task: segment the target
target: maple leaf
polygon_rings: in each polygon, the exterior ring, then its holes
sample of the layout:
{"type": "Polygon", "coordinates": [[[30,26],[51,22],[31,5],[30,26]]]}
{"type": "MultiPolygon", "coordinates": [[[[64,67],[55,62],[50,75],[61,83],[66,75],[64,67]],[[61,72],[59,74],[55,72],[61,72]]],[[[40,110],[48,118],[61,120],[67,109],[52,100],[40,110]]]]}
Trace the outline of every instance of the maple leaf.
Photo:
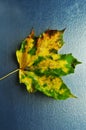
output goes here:
{"type": "Polygon", "coordinates": [[[33,29],[29,36],[22,41],[20,50],[17,50],[16,53],[17,58],[19,65],[19,77],[20,83],[24,83],[26,86],[27,91],[31,93],[38,91],[39,91],[50,97],[52,97],[56,99],[66,99],[70,97],[75,97],[71,92],[69,88],[66,85],[61,78],[61,76],[64,76],[71,73],[74,73],[75,66],[81,62],[78,62],[76,58],[73,57],[71,53],[69,54],[58,54],[58,51],[63,45],[64,44],[63,37],[64,30],[59,31],[57,30],[48,30],[43,33],[37,37],[34,33],[34,31],[33,29]]]}

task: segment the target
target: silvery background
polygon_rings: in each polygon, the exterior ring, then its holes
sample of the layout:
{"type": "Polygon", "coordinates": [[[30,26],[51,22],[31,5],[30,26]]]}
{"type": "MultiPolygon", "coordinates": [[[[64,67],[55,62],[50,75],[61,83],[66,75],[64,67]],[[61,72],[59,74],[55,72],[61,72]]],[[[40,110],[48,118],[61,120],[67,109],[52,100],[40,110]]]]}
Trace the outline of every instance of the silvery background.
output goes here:
{"type": "Polygon", "coordinates": [[[49,28],[52,29],[62,29],[67,28],[64,34],[64,38],[65,44],[59,53],[72,53],[78,60],[83,63],[76,67],[75,73],[67,76],[63,77],[64,82],[68,85],[71,90],[78,98],[76,99],[70,99],[63,101],[57,101],[47,97],[39,93],[35,94],[28,94],[24,88],[24,86],[19,84],[18,79],[18,73],[17,73],[6,79],[0,82],[0,130],[86,130],[86,1],[84,0],[30,0],[32,1],[26,0],[0,0],[0,77],[13,70],[17,68],[18,64],[16,60],[15,51],[19,48],[21,40],[25,38],[30,32],[33,26],[35,30],[36,35],[38,35],[44,31],[49,28]]]}

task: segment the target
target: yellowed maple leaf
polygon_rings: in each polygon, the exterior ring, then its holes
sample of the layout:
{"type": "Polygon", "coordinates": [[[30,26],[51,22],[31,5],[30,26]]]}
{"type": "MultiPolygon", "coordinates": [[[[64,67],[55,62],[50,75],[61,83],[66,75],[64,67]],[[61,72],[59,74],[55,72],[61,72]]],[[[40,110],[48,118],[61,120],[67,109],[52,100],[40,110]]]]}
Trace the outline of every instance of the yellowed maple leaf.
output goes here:
{"type": "Polygon", "coordinates": [[[61,78],[61,77],[74,72],[75,65],[76,65],[79,63],[76,58],[73,57],[71,53],[69,54],[58,54],[58,51],[63,45],[64,44],[63,37],[64,30],[59,31],[57,30],[48,30],[46,31],[37,37],[37,35],[36,37],[33,30],[30,35],[22,41],[20,50],[17,50],[16,53],[17,58],[19,65],[19,77],[20,83],[24,83],[26,86],[28,92],[32,93],[38,91],[42,92],[43,93],[48,96],[52,97],[56,99],[66,99],[70,97],[75,97],[70,91],[61,78]]]}

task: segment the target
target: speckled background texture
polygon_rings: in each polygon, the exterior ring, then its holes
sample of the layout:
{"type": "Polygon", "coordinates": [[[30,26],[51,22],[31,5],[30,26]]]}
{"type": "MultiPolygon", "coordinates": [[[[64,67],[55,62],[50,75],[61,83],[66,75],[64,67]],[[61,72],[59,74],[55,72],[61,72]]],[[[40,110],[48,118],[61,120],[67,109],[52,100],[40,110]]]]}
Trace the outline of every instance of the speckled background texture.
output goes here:
{"type": "Polygon", "coordinates": [[[49,98],[39,93],[34,94],[30,94],[25,90],[24,85],[20,85],[18,81],[18,73],[15,74],[0,82],[0,130],[86,130],[86,1],[84,0],[30,0],[0,0],[0,77],[13,70],[17,68],[18,65],[15,54],[16,49],[18,49],[22,40],[29,34],[33,27],[37,36],[38,35],[47,29],[62,29],[67,28],[64,34],[64,38],[65,44],[59,53],[72,53],[78,60],[82,62],[82,64],[78,65],[75,70],[75,73],[67,76],[63,77],[64,82],[68,85],[71,90],[78,98],[76,99],[68,99],[64,101],[60,101],[49,98]]]}

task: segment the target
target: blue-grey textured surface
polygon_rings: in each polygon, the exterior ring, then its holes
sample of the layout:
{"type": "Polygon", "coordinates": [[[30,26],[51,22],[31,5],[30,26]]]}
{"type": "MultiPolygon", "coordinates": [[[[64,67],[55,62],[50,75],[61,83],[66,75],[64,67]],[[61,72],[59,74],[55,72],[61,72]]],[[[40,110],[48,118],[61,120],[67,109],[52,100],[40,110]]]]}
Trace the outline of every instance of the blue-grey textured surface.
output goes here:
{"type": "Polygon", "coordinates": [[[32,1],[26,0],[0,0],[0,77],[14,69],[18,67],[16,59],[15,54],[16,49],[19,48],[20,41],[28,35],[32,28],[32,26],[35,30],[37,35],[41,33],[48,28],[53,29],[62,29],[66,27],[66,30],[64,36],[65,44],[59,53],[73,53],[74,56],[78,58],[78,60],[82,61],[82,64],[77,66],[74,74],[64,77],[63,78],[65,82],[70,88],[73,93],[79,98],[75,99],[70,99],[63,101],[57,101],[38,93],[32,95],[27,93],[25,89],[19,84],[18,79],[18,73],[13,75],[10,77],[0,82],[0,130],[86,130],[86,39],[86,1],[84,0],[30,0],[32,1]]]}

